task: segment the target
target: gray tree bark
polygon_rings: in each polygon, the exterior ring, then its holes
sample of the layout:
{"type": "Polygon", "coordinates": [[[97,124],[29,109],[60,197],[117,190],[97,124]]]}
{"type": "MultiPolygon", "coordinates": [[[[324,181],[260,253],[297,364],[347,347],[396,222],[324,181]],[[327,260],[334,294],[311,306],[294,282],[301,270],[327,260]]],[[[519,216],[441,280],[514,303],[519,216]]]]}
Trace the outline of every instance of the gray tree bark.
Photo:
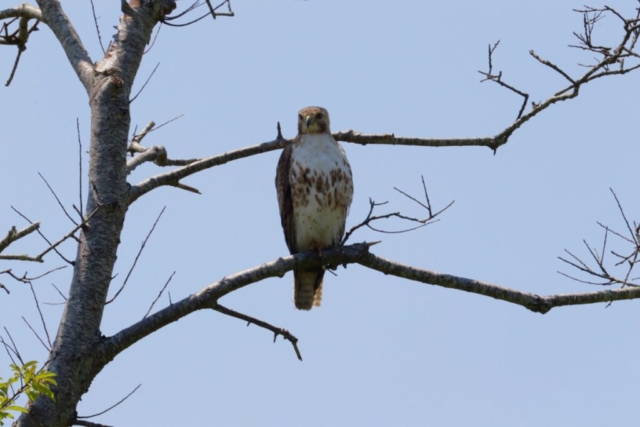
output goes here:
{"type": "Polygon", "coordinates": [[[87,91],[91,113],[89,192],[86,212],[101,207],[81,234],[68,299],[51,352],[48,369],[57,374],[56,400],[39,399],[31,405],[28,413],[21,416],[15,424],[20,427],[43,426],[69,426],[76,418],[76,406],[82,395],[87,392],[94,378],[111,359],[103,352],[98,351],[102,339],[100,325],[128,204],[128,191],[126,159],[130,121],[129,101],[132,86],[144,52],[154,27],[160,18],[175,8],[173,0],[154,1],[128,8],[122,16],[115,36],[104,58],[94,65],[57,0],[38,0],[42,19],[52,30],[63,47],[70,62],[87,91]]]}
{"type": "MultiPolygon", "coordinates": [[[[100,327],[126,213],[129,206],[147,193],[161,186],[171,185],[191,191],[195,190],[179,183],[182,178],[234,160],[282,148],[288,141],[279,136],[273,141],[202,159],[171,160],[163,147],[144,148],[139,144],[151,125],[134,139],[135,149],[128,145],[131,91],[143,54],[155,26],[176,7],[175,0],[121,0],[122,15],[116,34],[103,58],[94,64],[57,0],[37,0],[39,8],[23,5],[0,11],[0,19],[19,18],[22,30],[29,20],[40,20],[49,27],[63,48],[72,67],[86,90],[91,110],[89,189],[85,217],[87,224],[82,227],[68,298],[46,368],[56,374],[55,401],[43,396],[33,402],[14,425],[21,427],[49,426],[64,427],[76,422],[76,405],[101,370],[122,351],[163,327],[197,310],[212,309],[249,321],[283,336],[293,344],[297,354],[296,339],[286,331],[220,306],[216,301],[224,295],[268,277],[281,276],[295,268],[356,263],[378,271],[422,283],[466,291],[520,305],[535,312],[545,313],[555,307],[640,298],[640,287],[565,295],[540,296],[492,284],[421,269],[381,258],[370,252],[371,244],[364,243],[327,250],[321,254],[310,252],[279,259],[227,277],[204,288],[199,292],[171,305],[107,338],[101,335],[100,327]],[[132,186],[127,181],[127,174],[139,165],[150,160],[163,166],[180,166],[132,186]],[[127,150],[140,154],[127,164],[127,150]]],[[[624,22],[625,35],[617,48],[603,51],[603,60],[579,78],[574,80],[554,65],[532,53],[542,64],[561,73],[571,84],[524,114],[528,94],[516,121],[494,137],[459,139],[400,138],[392,134],[366,135],[351,131],[335,134],[336,139],[362,144],[414,145],[435,147],[456,146],[485,146],[495,151],[523,124],[555,103],[576,98],[581,85],[604,76],[630,72],[640,66],[610,70],[609,66],[638,54],[632,51],[638,39],[637,20],[624,22]]],[[[0,242],[0,252],[14,240],[36,229],[36,225],[26,230],[11,233],[0,242]]],[[[11,42],[23,47],[29,37],[29,31],[21,31],[11,42]]],[[[485,77],[505,86],[503,82],[489,70],[485,77]]],[[[627,280],[604,277],[613,283],[631,285],[627,280]]],[[[603,277],[580,262],[579,269],[603,277]]],[[[636,256],[640,251],[640,239],[634,236],[636,256]]]]}

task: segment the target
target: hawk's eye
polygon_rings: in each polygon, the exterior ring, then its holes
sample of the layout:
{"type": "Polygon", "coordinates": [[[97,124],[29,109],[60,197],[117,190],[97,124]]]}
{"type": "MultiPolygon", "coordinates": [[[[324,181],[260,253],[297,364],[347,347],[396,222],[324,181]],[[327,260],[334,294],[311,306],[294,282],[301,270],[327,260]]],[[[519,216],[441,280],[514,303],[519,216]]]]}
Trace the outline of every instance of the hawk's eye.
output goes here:
{"type": "Polygon", "coordinates": [[[315,116],[317,120],[321,120],[323,117],[322,113],[317,113],[316,116],[315,116]]]}
{"type": "Polygon", "coordinates": [[[302,114],[299,114],[298,117],[300,121],[303,121],[303,117],[302,114]]]}

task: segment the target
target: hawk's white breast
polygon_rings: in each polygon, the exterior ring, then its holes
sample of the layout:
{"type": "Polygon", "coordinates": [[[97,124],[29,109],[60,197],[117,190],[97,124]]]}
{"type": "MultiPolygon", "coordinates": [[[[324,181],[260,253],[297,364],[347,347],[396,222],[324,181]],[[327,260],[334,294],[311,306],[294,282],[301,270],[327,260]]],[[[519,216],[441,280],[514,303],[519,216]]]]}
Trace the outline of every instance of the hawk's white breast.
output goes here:
{"type": "Polygon", "coordinates": [[[339,243],[344,233],[346,218],[353,195],[353,187],[351,170],[343,149],[329,134],[303,134],[299,142],[292,149],[292,162],[290,180],[292,190],[293,214],[297,251],[303,251],[331,246],[339,243]]]}

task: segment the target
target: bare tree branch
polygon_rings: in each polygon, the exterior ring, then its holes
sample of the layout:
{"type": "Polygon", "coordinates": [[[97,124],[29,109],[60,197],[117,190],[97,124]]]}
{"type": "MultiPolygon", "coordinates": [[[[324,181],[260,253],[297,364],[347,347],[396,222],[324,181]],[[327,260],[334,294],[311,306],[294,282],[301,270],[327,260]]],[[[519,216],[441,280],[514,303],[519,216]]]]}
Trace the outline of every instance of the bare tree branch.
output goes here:
{"type": "Polygon", "coordinates": [[[75,29],[63,10],[59,0],[36,0],[40,8],[43,20],[53,32],[64,50],[69,62],[89,95],[93,89],[94,73],[93,62],[85,48],[80,38],[75,29]]]}
{"type": "Polygon", "coordinates": [[[98,19],[96,15],[94,1],[90,0],[93,18],[99,42],[101,48],[104,55],[106,53],[102,40],[100,30],[98,23],[98,19]]]}
{"type": "Polygon", "coordinates": [[[285,147],[287,140],[277,140],[232,151],[222,154],[200,159],[180,168],[161,174],[157,175],[131,187],[128,200],[129,205],[143,195],[158,187],[177,184],[181,179],[206,169],[224,164],[231,161],[274,150],[285,147]]]}
{"type": "Polygon", "coordinates": [[[189,6],[186,10],[179,14],[171,17],[165,17],[162,22],[167,25],[174,27],[182,27],[191,25],[196,23],[210,15],[212,15],[213,19],[215,20],[217,16],[222,16],[231,17],[235,16],[231,8],[230,0],[225,0],[216,7],[212,6],[209,0],[205,0],[210,12],[207,13],[199,17],[185,23],[177,24],[171,22],[183,16],[204,5],[201,0],[197,0],[189,6]],[[228,5],[227,12],[217,12],[218,9],[226,4],[228,5]]]}
{"type": "Polygon", "coordinates": [[[133,103],[138,96],[140,95],[147,85],[155,73],[160,64],[160,62],[158,62],[145,82],[137,93],[136,95],[131,98],[130,103],[133,103]]]}
{"type": "Polygon", "coordinates": [[[48,347],[39,335],[26,319],[23,315],[22,317],[23,321],[24,321],[32,332],[48,352],[51,350],[49,346],[48,347]]]}
{"type": "Polygon", "coordinates": [[[303,360],[301,354],[297,345],[298,339],[287,330],[282,328],[277,327],[258,319],[238,312],[227,308],[217,303],[210,307],[214,310],[226,315],[247,321],[247,326],[254,324],[270,331],[274,333],[274,343],[275,343],[277,336],[280,335],[291,343],[298,359],[301,361],[303,360]]]}
{"type": "Polygon", "coordinates": [[[50,349],[52,344],[51,343],[50,336],[48,332],[48,329],[41,310],[37,296],[33,287],[33,285],[30,280],[29,282],[29,286],[36,305],[37,310],[39,314],[44,331],[47,339],[48,347],[50,349]]]}
{"type": "Polygon", "coordinates": [[[128,273],[122,285],[118,290],[113,297],[105,302],[105,305],[112,303],[119,295],[125,287],[131,275],[137,264],[137,262],[146,245],[147,242],[154,230],[166,208],[166,205],[161,211],[156,219],[147,235],[142,243],[140,248],[128,273]]]}
{"type": "MultiPolygon", "coordinates": [[[[79,224],[64,236],[54,243],[51,243],[40,231],[37,226],[35,229],[49,245],[49,247],[39,254],[35,256],[21,255],[0,255],[0,259],[9,260],[44,262],[43,257],[53,249],[65,262],[73,266],[73,262],[64,257],[57,249],[58,246],[68,239],[72,237],[77,230],[86,226],[90,220],[100,209],[102,205],[99,205],[94,211],[85,218],[83,222],[79,224]]],[[[25,216],[14,208],[11,208],[26,220],[31,223],[31,226],[38,223],[33,223],[25,216]]]]}
{"type": "Polygon", "coordinates": [[[123,398],[113,405],[106,409],[98,413],[86,416],[77,416],[77,418],[75,422],[75,425],[86,425],[84,424],[78,424],[78,421],[82,419],[87,419],[102,415],[108,412],[118,406],[125,401],[132,395],[140,388],[142,384],[139,384],[129,393],[123,398]]]}
{"type": "Polygon", "coordinates": [[[631,276],[637,264],[640,257],[640,241],[638,237],[640,229],[635,223],[633,228],[628,220],[621,203],[618,197],[614,191],[610,189],[628,232],[628,237],[598,222],[598,224],[605,230],[603,241],[601,254],[598,254],[596,249],[591,247],[584,239],[583,242],[586,247],[589,254],[595,263],[595,267],[591,267],[588,263],[582,260],[577,256],[565,249],[565,252],[571,256],[575,262],[566,259],[562,257],[557,257],[562,261],[581,272],[601,280],[597,282],[589,281],[577,278],[562,272],[559,273],[578,282],[602,286],[609,286],[617,284],[623,287],[640,287],[640,278],[632,278],[631,276]],[[610,253],[620,260],[608,268],[605,263],[605,257],[609,233],[618,238],[628,247],[629,255],[621,255],[610,249],[610,253]],[[610,272],[615,269],[619,269],[623,268],[623,272],[620,276],[610,272]]]}
{"type": "Polygon", "coordinates": [[[40,11],[32,6],[23,4],[17,7],[0,11],[0,19],[15,18],[7,22],[2,25],[1,29],[5,34],[0,36],[0,45],[15,45],[18,49],[15,61],[5,86],[9,86],[14,78],[22,54],[26,49],[26,44],[31,33],[38,30],[38,25],[42,18],[40,11]],[[16,20],[18,21],[18,29],[10,33],[8,31],[8,26],[16,20]],[[29,28],[28,24],[31,19],[37,21],[29,28]]]}
{"type": "Polygon", "coordinates": [[[159,311],[106,339],[102,343],[105,357],[110,359],[139,340],[195,311],[210,308],[221,298],[231,292],[270,277],[281,277],[287,272],[297,268],[317,267],[319,265],[334,265],[356,263],[380,272],[423,283],[472,293],[519,305],[531,311],[543,314],[556,307],[635,299],[640,298],[640,288],[626,288],[593,292],[542,296],[472,279],[439,273],[391,261],[375,255],[369,252],[370,243],[362,243],[325,250],[321,256],[316,250],[278,259],[244,271],[236,273],[210,285],[198,292],[159,311]]]}
{"type": "Polygon", "coordinates": [[[167,280],[157,296],[151,304],[148,310],[144,316],[143,319],[147,317],[153,308],[155,304],[159,299],[171,281],[176,272],[174,271],[167,280]]]}
{"type": "Polygon", "coordinates": [[[79,209],[76,209],[81,218],[84,218],[83,209],[83,187],[82,158],[82,143],[80,134],[79,121],[80,119],[76,118],[76,122],[78,145],[78,154],[79,176],[79,209]]]}
{"type": "Polygon", "coordinates": [[[113,427],[111,426],[102,424],[89,421],[80,419],[75,419],[77,420],[73,421],[73,426],[94,427],[113,427]]]}
{"type": "Polygon", "coordinates": [[[64,213],[74,225],[78,225],[78,223],[71,217],[62,203],[55,192],[46,179],[39,171],[38,174],[44,182],[56,200],[58,204],[63,211],[64,213]]]}
{"type": "Polygon", "coordinates": [[[0,242],[0,253],[2,253],[9,245],[18,240],[26,236],[39,229],[41,223],[36,221],[18,232],[15,227],[12,227],[4,238],[0,242]]]}

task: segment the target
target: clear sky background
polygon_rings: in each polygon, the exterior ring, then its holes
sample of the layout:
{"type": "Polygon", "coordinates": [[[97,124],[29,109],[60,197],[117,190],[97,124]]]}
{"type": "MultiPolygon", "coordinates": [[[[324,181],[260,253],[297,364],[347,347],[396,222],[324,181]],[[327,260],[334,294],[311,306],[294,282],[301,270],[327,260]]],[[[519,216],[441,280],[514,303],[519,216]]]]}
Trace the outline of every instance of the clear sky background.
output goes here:
{"type": "MultiPolygon", "coordinates": [[[[221,304],[287,329],[298,337],[304,361],[298,361],[288,341],[272,342],[272,333],[211,311],[198,312],[146,338],[116,358],[94,381],[77,409],[82,416],[100,412],[143,383],[131,399],[94,421],[119,427],[147,425],[322,426],[629,426],[640,422],[640,371],[634,367],[640,348],[640,301],[554,309],[544,316],[494,299],[388,277],[355,264],[326,277],[322,308],[300,313],[292,304],[292,275],[263,281],[223,298],[221,304]]],[[[158,62],[162,64],[143,93],[132,105],[132,121],[140,129],[151,120],[161,123],[183,113],[185,117],[149,135],[143,142],[166,146],[172,158],[207,156],[274,139],[278,120],[286,137],[295,136],[297,110],[310,104],[327,107],[334,129],[422,137],[477,137],[497,134],[514,120],[522,99],[490,82],[478,83],[487,64],[487,45],[501,39],[493,64],[508,82],[528,92],[539,102],[565,85],[563,78],[529,57],[530,48],[576,75],[593,56],[567,47],[582,28],[582,16],[571,11],[584,1],[492,1],[234,0],[235,18],[207,19],[183,29],[163,27],[154,48],[145,56],[135,87],[139,88],[158,62]]],[[[616,190],[630,218],[640,218],[637,128],[639,74],[602,79],[583,88],[578,99],[554,106],[523,126],[495,156],[486,148],[434,148],[344,145],[354,172],[355,192],[347,227],[363,220],[370,197],[411,215],[424,215],[420,208],[394,191],[394,186],[419,197],[423,175],[436,208],[456,199],[439,223],[408,234],[382,235],[369,231],[357,232],[353,241],[382,240],[373,252],[396,261],[544,295],[598,290],[560,276],[557,271],[576,273],[557,259],[565,248],[587,259],[583,238],[600,248],[603,233],[596,220],[625,231],[609,188],[616,190]]],[[[184,182],[201,190],[202,196],[164,187],[138,200],[130,209],[124,229],[111,296],[121,284],[143,240],[163,206],[167,208],[122,295],[104,311],[103,334],[111,335],[141,319],[171,273],[177,271],[168,289],[174,302],[227,275],[288,254],[280,226],[274,182],[278,151],[209,169],[184,182]]],[[[1,167],[0,229],[26,225],[10,206],[41,222],[44,235],[56,240],[72,227],[36,173],[43,173],[67,207],[78,203],[77,117],[86,152],[90,127],[87,96],[50,31],[44,25],[32,36],[12,86],[0,89],[1,167]]],[[[46,352],[19,316],[41,328],[29,289],[4,277],[12,295],[0,295],[0,325],[8,327],[26,359],[46,360],[46,352]]],[[[62,2],[95,62],[102,56],[88,2],[62,2]]],[[[70,268],[35,282],[40,302],[61,302],[52,282],[66,294],[71,275],[70,268]]],[[[111,38],[120,12],[114,1],[95,1],[103,40],[111,38]]],[[[4,262],[0,267],[34,275],[65,263],[51,254],[45,266],[4,262]]],[[[619,40],[618,21],[608,16],[595,31],[603,44],[619,40]]],[[[6,253],[38,252],[46,245],[34,234],[6,253]]],[[[48,304],[42,308],[53,338],[63,307],[48,304]]],[[[15,48],[0,50],[0,73],[5,80],[13,63],[15,48]]],[[[130,177],[132,184],[163,171],[147,164],[130,177]]],[[[606,3],[631,16],[638,2],[618,0],[606,3]]],[[[0,375],[7,376],[9,359],[0,353],[0,375]]],[[[67,258],[76,256],[73,242],[62,247],[67,258]]],[[[155,307],[161,308],[170,302],[165,294],[155,307]]],[[[2,0],[2,8],[20,3],[2,0]]]]}

